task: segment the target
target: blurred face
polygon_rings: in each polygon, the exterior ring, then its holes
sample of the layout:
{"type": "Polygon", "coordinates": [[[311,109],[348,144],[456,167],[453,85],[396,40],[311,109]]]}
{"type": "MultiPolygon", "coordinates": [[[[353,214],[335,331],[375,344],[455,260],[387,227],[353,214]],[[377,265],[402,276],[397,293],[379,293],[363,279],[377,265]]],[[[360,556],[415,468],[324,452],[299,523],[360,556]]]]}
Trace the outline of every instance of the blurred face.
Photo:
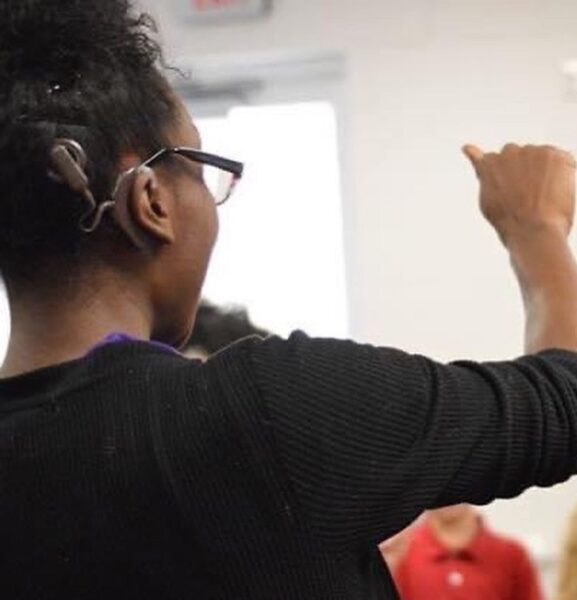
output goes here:
{"type": "MultiPolygon", "coordinates": [[[[157,263],[155,283],[156,295],[155,301],[157,318],[154,337],[179,347],[188,337],[191,332],[203,282],[205,278],[211,254],[218,232],[218,217],[214,199],[204,183],[202,165],[180,156],[172,156],[170,165],[163,168],[155,168],[161,186],[170,194],[171,217],[174,234],[174,242],[164,247],[157,263]]],[[[200,136],[183,104],[179,99],[180,113],[177,126],[172,133],[170,141],[173,146],[187,146],[200,149],[200,136]]]]}
{"type": "Polygon", "coordinates": [[[430,511],[429,513],[429,518],[440,524],[449,525],[453,524],[467,517],[473,513],[474,509],[468,504],[460,504],[430,511]]]}

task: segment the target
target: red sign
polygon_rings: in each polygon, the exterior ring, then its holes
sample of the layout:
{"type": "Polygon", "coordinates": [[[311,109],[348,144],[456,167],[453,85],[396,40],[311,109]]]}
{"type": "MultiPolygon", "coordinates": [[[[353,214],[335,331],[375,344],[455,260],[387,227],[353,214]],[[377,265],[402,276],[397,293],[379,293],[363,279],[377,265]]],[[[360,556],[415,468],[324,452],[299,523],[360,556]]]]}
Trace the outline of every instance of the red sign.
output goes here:
{"type": "Polygon", "coordinates": [[[270,5],[270,0],[189,0],[190,5],[193,18],[197,20],[223,20],[231,18],[256,17],[265,14],[270,5]]]}
{"type": "Polygon", "coordinates": [[[236,5],[243,4],[243,0],[192,0],[193,6],[195,9],[200,11],[217,9],[228,8],[236,5]]]}

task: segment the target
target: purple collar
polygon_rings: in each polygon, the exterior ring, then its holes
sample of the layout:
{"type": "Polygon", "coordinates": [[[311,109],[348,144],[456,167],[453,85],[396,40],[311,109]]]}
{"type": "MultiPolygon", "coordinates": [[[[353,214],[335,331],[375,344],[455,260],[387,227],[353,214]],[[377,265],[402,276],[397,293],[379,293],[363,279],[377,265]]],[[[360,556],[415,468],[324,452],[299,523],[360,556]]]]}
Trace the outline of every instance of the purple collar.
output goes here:
{"type": "Polygon", "coordinates": [[[179,354],[177,350],[171,346],[160,342],[150,340],[144,341],[120,332],[112,332],[99,342],[92,347],[86,354],[88,356],[100,348],[110,344],[114,344],[132,342],[141,342],[146,343],[163,350],[166,352],[174,354],[179,354]]]}

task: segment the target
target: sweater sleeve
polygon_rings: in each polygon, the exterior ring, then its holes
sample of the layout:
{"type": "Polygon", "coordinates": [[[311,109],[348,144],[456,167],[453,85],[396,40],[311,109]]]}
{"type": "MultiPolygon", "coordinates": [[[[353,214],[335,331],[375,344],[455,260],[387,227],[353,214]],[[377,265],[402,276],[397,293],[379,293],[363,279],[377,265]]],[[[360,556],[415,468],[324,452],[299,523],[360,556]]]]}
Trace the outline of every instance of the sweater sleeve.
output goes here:
{"type": "Polygon", "coordinates": [[[509,362],[483,364],[464,362],[446,365],[395,350],[362,345],[346,341],[311,339],[298,332],[286,341],[276,337],[254,344],[251,354],[256,377],[268,411],[279,452],[300,505],[317,531],[328,541],[342,546],[375,544],[404,527],[425,509],[465,502],[483,504],[499,497],[514,497],[531,485],[547,486],[562,481],[577,471],[577,356],[567,352],[548,352],[509,362]]]}

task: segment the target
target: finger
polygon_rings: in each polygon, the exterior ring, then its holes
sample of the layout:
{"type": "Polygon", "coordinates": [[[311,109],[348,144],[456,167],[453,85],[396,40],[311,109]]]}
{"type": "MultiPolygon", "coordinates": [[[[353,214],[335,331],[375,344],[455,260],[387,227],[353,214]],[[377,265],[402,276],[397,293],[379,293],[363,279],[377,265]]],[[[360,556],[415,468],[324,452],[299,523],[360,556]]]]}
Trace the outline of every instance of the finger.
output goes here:
{"type": "Polygon", "coordinates": [[[468,159],[472,162],[475,167],[482,161],[484,157],[484,153],[481,149],[474,145],[470,144],[466,144],[462,149],[463,152],[468,159]]]}
{"type": "Polygon", "coordinates": [[[576,161],[574,156],[571,152],[567,151],[555,146],[551,145],[545,145],[541,147],[554,153],[563,158],[568,167],[575,168],[576,166],[576,161]]]}
{"type": "Polygon", "coordinates": [[[482,162],[484,158],[484,154],[482,150],[476,146],[469,144],[463,146],[462,150],[464,154],[469,160],[474,169],[477,176],[479,179],[481,176],[481,168],[482,162]]]}
{"type": "Polygon", "coordinates": [[[501,153],[505,154],[506,153],[511,153],[520,150],[520,147],[516,144],[512,143],[508,143],[502,148],[501,153]]]}
{"type": "Polygon", "coordinates": [[[563,151],[564,156],[566,160],[568,166],[574,169],[577,168],[577,162],[574,155],[572,153],[567,151],[563,151]]]}

